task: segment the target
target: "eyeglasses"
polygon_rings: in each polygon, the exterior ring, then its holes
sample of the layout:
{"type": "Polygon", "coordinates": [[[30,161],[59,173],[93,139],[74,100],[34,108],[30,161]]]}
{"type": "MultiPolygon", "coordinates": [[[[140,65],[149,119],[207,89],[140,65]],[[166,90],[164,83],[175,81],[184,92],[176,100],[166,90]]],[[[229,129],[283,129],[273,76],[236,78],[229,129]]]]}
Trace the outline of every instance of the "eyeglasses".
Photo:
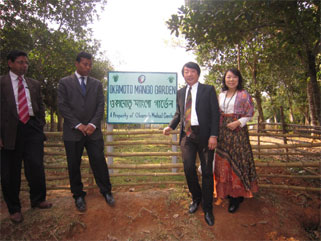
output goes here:
{"type": "Polygon", "coordinates": [[[29,62],[27,61],[15,61],[15,63],[22,65],[24,64],[29,65],[29,62]]]}

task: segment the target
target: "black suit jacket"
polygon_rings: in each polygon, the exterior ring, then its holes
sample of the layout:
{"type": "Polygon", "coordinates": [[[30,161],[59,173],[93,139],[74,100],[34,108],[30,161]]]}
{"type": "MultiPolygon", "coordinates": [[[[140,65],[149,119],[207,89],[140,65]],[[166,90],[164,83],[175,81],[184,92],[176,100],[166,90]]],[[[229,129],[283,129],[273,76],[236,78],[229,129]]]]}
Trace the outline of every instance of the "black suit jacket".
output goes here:
{"type": "MultiPolygon", "coordinates": [[[[220,115],[217,96],[215,91],[214,86],[207,85],[199,83],[197,91],[196,102],[196,111],[198,119],[200,130],[199,136],[200,138],[200,144],[205,147],[208,146],[208,141],[210,136],[218,136],[219,121],[220,115]]],[[[177,103],[175,115],[169,125],[172,129],[176,129],[176,128],[180,122],[180,142],[181,142],[183,130],[184,130],[184,120],[185,98],[187,86],[186,86],[177,92],[177,103]]]]}
{"type": "MultiPolygon", "coordinates": [[[[0,118],[1,138],[5,149],[14,150],[15,146],[16,138],[17,128],[19,121],[19,117],[17,111],[13,88],[12,86],[11,79],[9,74],[0,77],[0,91],[1,95],[0,114],[0,118]]],[[[42,98],[41,91],[41,87],[40,83],[36,80],[26,77],[24,77],[27,83],[29,89],[32,105],[33,111],[35,116],[35,120],[29,120],[29,124],[33,126],[37,130],[43,133],[43,127],[45,124],[45,110],[42,98]]],[[[44,139],[46,137],[43,135],[44,139]]]]}
{"type": "Polygon", "coordinates": [[[102,138],[101,125],[101,121],[103,117],[104,111],[104,98],[102,85],[100,81],[91,77],[87,77],[86,92],[85,96],[82,95],[79,81],[74,73],[73,75],[64,78],[59,81],[58,92],[58,107],[60,114],[64,117],[63,134],[63,139],[66,141],[79,141],[83,136],[82,132],[74,128],[79,123],[86,125],[89,123],[96,125],[96,130],[89,137],[90,139],[95,140],[102,138]]]}

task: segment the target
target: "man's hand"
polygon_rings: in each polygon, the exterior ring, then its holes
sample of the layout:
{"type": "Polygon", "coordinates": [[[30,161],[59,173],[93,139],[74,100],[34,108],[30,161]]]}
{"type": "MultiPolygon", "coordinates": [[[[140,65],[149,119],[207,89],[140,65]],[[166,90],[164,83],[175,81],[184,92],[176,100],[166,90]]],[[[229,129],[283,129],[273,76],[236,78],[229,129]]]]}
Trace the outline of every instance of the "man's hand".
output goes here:
{"type": "Polygon", "coordinates": [[[169,132],[173,130],[173,129],[169,127],[165,127],[163,130],[163,134],[165,135],[169,135],[171,133],[169,132]]]}
{"type": "Polygon", "coordinates": [[[212,136],[212,137],[209,138],[208,145],[209,150],[214,150],[217,146],[217,137],[212,136]]]}
{"type": "Polygon", "coordinates": [[[227,123],[227,128],[228,128],[233,131],[234,130],[241,125],[240,121],[239,120],[235,120],[237,121],[232,122],[228,124],[227,123]]]}
{"type": "Polygon", "coordinates": [[[82,132],[84,136],[88,135],[86,133],[86,126],[82,124],[80,124],[77,128],[78,130],[82,132]]]}
{"type": "Polygon", "coordinates": [[[89,136],[95,131],[95,127],[90,124],[86,125],[85,131],[88,136],[89,136]]]}

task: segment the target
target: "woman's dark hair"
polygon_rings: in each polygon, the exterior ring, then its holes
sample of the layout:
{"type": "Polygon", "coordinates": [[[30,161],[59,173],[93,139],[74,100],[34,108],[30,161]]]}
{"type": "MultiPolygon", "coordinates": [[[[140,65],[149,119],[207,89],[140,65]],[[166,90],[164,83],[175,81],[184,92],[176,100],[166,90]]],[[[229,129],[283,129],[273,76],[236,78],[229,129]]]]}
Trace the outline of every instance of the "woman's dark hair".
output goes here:
{"type": "Polygon", "coordinates": [[[182,69],[182,74],[184,78],[184,69],[185,67],[189,68],[194,69],[197,71],[198,75],[199,76],[200,76],[200,72],[201,72],[200,68],[198,64],[193,62],[189,62],[185,64],[182,69]]]}
{"type": "Polygon", "coordinates": [[[81,52],[77,55],[76,60],[79,64],[81,60],[81,58],[83,58],[91,60],[92,59],[92,55],[86,52],[81,52]]]}
{"type": "Polygon", "coordinates": [[[227,70],[224,75],[222,81],[223,86],[222,89],[223,91],[228,90],[228,87],[226,86],[225,79],[226,75],[228,72],[232,72],[234,75],[238,76],[239,80],[238,79],[238,84],[236,88],[238,90],[242,90],[243,88],[243,79],[241,74],[239,70],[235,68],[231,68],[227,70]]]}

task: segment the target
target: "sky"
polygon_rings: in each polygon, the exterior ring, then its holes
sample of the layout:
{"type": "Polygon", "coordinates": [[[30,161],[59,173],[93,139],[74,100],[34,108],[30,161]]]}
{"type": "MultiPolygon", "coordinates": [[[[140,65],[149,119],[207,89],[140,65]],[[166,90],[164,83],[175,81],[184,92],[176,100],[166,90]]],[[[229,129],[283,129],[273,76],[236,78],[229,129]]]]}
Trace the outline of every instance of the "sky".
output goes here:
{"type": "MultiPolygon", "coordinates": [[[[195,60],[195,56],[190,52],[186,52],[185,48],[177,45],[179,41],[183,43],[183,39],[179,39],[172,35],[167,27],[165,22],[169,19],[172,14],[176,14],[180,6],[184,5],[184,0],[108,0],[107,4],[104,11],[101,15],[100,20],[93,25],[94,33],[94,37],[101,41],[101,48],[106,52],[107,58],[111,61],[115,71],[161,72],[177,72],[179,86],[185,83],[181,73],[182,66],[187,62],[195,60]]],[[[202,83],[202,74],[200,79],[202,83]]]]}

